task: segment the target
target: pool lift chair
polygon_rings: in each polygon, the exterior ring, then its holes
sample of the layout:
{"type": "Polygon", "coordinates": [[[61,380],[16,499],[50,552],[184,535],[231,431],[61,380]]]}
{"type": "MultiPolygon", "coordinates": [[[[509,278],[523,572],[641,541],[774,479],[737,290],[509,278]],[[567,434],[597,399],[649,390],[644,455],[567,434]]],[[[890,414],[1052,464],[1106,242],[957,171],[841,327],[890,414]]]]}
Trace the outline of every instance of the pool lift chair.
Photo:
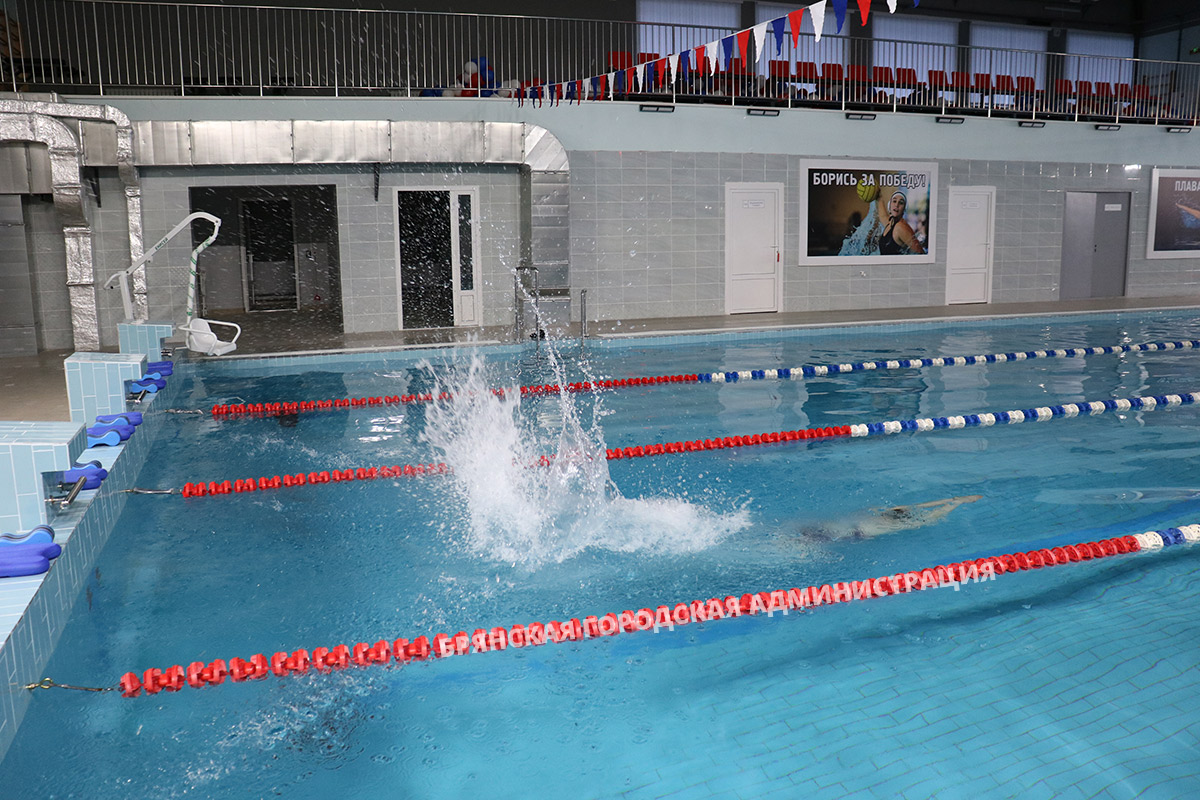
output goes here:
{"type": "Polygon", "coordinates": [[[221,223],[219,218],[204,212],[195,212],[185,218],[129,267],[111,276],[104,286],[109,290],[119,283],[127,322],[134,322],[134,312],[129,280],[134,271],[151,260],[170,240],[189,227],[193,220],[203,219],[213,223],[213,230],[207,238],[192,250],[189,263],[189,278],[186,315],[188,320],[182,325],[176,326],[176,330],[186,334],[186,348],[192,351],[210,356],[226,355],[236,349],[236,343],[241,334],[241,327],[235,323],[204,319],[195,315],[198,273],[197,264],[199,254],[214,242],[217,237],[221,223]],[[232,339],[220,340],[212,329],[213,325],[235,329],[232,339]]]}

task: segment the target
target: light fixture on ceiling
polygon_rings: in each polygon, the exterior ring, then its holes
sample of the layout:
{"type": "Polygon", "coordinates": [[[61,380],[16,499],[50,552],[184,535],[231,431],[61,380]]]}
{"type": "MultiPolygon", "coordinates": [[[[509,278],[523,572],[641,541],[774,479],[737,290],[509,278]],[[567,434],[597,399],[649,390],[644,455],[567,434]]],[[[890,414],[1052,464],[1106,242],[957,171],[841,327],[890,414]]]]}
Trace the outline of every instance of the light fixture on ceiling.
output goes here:
{"type": "Polygon", "coordinates": [[[1018,122],[1018,126],[1025,128],[1041,128],[1045,127],[1045,122],[1040,120],[1023,120],[1018,122]]]}
{"type": "Polygon", "coordinates": [[[653,113],[673,113],[675,110],[675,106],[670,104],[658,104],[644,103],[639,105],[639,111],[653,113]]]}
{"type": "Polygon", "coordinates": [[[964,118],[956,116],[936,116],[936,122],[942,124],[964,124],[964,118]]]}
{"type": "Polygon", "coordinates": [[[1165,129],[1169,133],[1189,133],[1192,129],[1191,127],[1181,126],[1170,126],[1165,129]]]}
{"type": "Polygon", "coordinates": [[[876,114],[867,112],[847,112],[844,117],[848,120],[860,120],[871,121],[876,119],[876,114]]]}
{"type": "Polygon", "coordinates": [[[761,108],[751,107],[746,109],[747,116],[770,117],[775,117],[779,116],[779,109],[769,108],[761,108]]]}
{"type": "Polygon", "coordinates": [[[1117,124],[1097,124],[1094,126],[1096,131],[1118,131],[1121,129],[1121,125],[1117,124]]]}

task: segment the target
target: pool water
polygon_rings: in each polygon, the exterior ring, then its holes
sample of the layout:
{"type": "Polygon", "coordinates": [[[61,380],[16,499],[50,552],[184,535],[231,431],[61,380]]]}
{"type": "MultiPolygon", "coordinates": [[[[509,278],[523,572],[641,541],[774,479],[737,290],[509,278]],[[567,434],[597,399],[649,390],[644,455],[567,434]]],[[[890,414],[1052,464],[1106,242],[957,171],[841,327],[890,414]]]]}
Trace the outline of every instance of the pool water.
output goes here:
{"type": "MultiPolygon", "coordinates": [[[[783,444],[605,462],[604,448],[1200,390],[1200,353],[1190,350],[866,372],[800,380],[641,387],[578,395],[497,399],[487,387],[1200,338],[1200,315],[1167,312],[610,343],[438,354],[426,365],[403,356],[248,376],[220,366],[196,370],[179,407],[451,391],[464,396],[439,406],[370,407],[303,413],[292,419],[173,415],[137,485],[147,488],[338,468],[449,462],[453,475],[340,483],[215,497],[131,496],[45,672],[63,683],[112,686],[123,672],[190,662],[585,616],[749,592],[869,578],[987,553],[1012,552],[1054,536],[1067,543],[1200,521],[1200,408],[1192,406],[1013,425],[783,444]],[[882,509],[976,495],[940,518],[881,532],[882,509]],[[560,454],[551,468],[526,466],[544,454],[560,454]]],[[[1199,793],[1196,693],[1198,550],[1178,547],[900,596],[555,645],[138,696],[38,691],[0,771],[4,797],[443,797],[914,797],[1049,796],[1173,798],[1199,793]]]]}

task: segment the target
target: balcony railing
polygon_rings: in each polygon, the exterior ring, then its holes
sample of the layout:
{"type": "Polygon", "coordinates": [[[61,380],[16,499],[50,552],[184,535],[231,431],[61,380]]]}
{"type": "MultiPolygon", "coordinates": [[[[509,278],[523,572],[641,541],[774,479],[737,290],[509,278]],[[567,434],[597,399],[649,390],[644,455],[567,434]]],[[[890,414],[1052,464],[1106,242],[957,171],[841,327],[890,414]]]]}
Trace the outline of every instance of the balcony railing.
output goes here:
{"type": "Polygon", "coordinates": [[[697,70],[694,48],[734,35],[734,30],[681,25],[509,16],[162,3],[127,0],[4,0],[0,31],[0,86],[13,92],[50,91],[72,94],[297,95],[518,98],[548,101],[598,100],[910,111],[1100,121],[1195,124],[1200,113],[1200,64],[1112,58],[869,39],[801,34],[795,46],[787,34],[778,52],[769,34],[762,59],[720,58],[712,70],[706,58],[697,70]],[[687,51],[688,68],[669,75],[668,56],[687,51]]]}

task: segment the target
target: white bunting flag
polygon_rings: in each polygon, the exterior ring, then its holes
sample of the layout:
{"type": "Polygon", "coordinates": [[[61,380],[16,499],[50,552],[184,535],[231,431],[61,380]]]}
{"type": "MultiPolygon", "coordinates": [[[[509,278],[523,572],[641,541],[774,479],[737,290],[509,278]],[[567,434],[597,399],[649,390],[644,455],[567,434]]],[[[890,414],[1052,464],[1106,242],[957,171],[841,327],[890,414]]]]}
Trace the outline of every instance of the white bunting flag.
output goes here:
{"type": "Polygon", "coordinates": [[[710,74],[714,74],[720,61],[721,41],[709,42],[705,47],[705,51],[708,61],[710,74]]]}
{"type": "Polygon", "coordinates": [[[897,8],[897,0],[887,0],[888,10],[889,8],[889,13],[895,13],[897,8]]]}
{"type": "Polygon", "coordinates": [[[815,40],[819,42],[822,34],[825,18],[826,0],[821,0],[808,7],[809,15],[813,25],[815,34],[815,40]]]}
{"type": "Polygon", "coordinates": [[[764,55],[766,55],[765,42],[767,30],[769,22],[765,22],[753,27],[753,34],[755,46],[755,50],[759,62],[761,65],[764,55]]]}
{"type": "Polygon", "coordinates": [[[669,83],[674,85],[678,71],[680,55],[677,53],[669,56],[667,60],[669,71],[669,83]]]}

